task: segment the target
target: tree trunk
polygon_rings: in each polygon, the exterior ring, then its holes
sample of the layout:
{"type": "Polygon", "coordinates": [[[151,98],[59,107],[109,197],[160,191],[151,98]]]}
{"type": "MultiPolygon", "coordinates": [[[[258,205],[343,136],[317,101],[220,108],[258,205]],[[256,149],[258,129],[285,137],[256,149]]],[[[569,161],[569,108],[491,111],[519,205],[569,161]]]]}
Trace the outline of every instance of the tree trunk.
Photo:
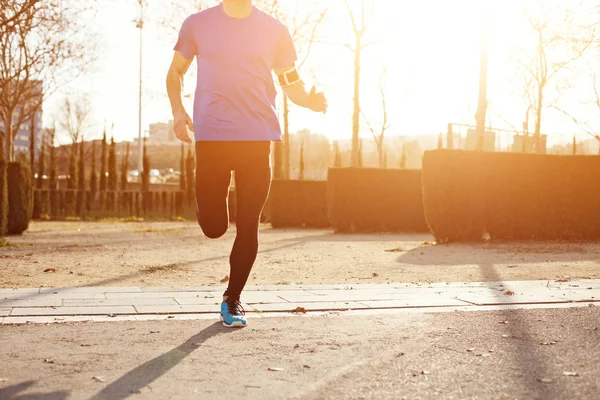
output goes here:
{"type": "Polygon", "coordinates": [[[353,115],[352,138],[351,165],[353,167],[357,167],[359,159],[359,135],[360,113],[360,79],[361,57],[361,38],[358,34],[356,38],[355,51],[354,80],[354,100],[353,115]]]}
{"type": "Polygon", "coordinates": [[[32,176],[35,175],[35,116],[36,114],[35,111],[31,119],[30,138],[30,165],[32,176]]]}
{"type": "Polygon", "coordinates": [[[538,88],[538,92],[537,107],[536,114],[535,133],[534,133],[536,152],[540,153],[542,152],[541,145],[541,124],[542,116],[543,94],[543,88],[545,87],[541,83],[538,88]]]}
{"type": "Polygon", "coordinates": [[[12,123],[12,118],[13,116],[11,112],[9,112],[8,121],[11,122],[4,121],[5,131],[5,138],[6,144],[5,151],[5,157],[8,162],[15,161],[14,152],[14,127],[12,123]]]}
{"type": "Polygon", "coordinates": [[[289,100],[284,93],[283,104],[283,139],[282,143],[283,151],[283,179],[288,180],[290,177],[290,154],[289,131],[289,100]]]}
{"type": "Polygon", "coordinates": [[[383,149],[383,137],[382,137],[378,139],[380,140],[376,140],[378,155],[379,163],[379,167],[381,168],[385,168],[385,155],[383,149]]]}

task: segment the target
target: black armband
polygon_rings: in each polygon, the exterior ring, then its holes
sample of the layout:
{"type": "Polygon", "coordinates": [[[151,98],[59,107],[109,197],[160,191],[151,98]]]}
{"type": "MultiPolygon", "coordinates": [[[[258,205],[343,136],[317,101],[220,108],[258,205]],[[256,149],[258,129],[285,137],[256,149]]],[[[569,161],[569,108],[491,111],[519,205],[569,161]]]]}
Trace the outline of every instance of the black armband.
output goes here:
{"type": "Polygon", "coordinates": [[[301,81],[298,71],[297,71],[296,67],[293,67],[284,72],[280,75],[278,76],[279,82],[281,86],[289,86],[301,81]]]}

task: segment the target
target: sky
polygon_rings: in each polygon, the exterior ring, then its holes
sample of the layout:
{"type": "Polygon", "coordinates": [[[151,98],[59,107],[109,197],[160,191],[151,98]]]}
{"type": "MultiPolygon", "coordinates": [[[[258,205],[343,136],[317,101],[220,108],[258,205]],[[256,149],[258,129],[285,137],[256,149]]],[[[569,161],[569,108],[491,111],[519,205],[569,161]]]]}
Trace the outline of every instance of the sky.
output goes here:
{"type": "MultiPolygon", "coordinates": [[[[384,86],[388,107],[389,128],[386,134],[414,136],[444,132],[448,122],[474,123],[478,95],[479,65],[482,36],[482,16],[489,15],[488,125],[498,128],[521,127],[526,107],[521,95],[526,77],[517,70],[518,59],[527,60],[535,43],[523,9],[540,0],[431,0],[409,1],[375,0],[375,10],[364,40],[375,44],[364,49],[361,80],[361,99],[364,116],[377,129],[382,123],[381,97],[379,87],[382,70],[386,69],[384,86]]],[[[85,137],[90,139],[101,137],[105,122],[118,141],[132,139],[138,135],[139,32],[134,23],[139,11],[137,0],[99,0],[99,11],[87,24],[94,32],[98,43],[99,59],[86,74],[52,96],[45,106],[44,122],[49,127],[58,114],[61,95],[72,94],[88,96],[93,112],[85,137]]],[[[327,94],[330,109],[324,116],[293,106],[290,114],[291,132],[306,128],[334,139],[350,139],[352,130],[353,54],[345,45],[354,41],[347,9],[343,0],[323,0],[316,2],[318,8],[327,8],[327,15],[318,31],[319,42],[314,44],[301,73],[307,85],[315,85],[327,94]]],[[[143,130],[147,130],[150,123],[168,121],[171,117],[165,86],[165,79],[177,37],[177,29],[187,15],[169,9],[170,0],[148,0],[143,47],[143,130]]],[[[572,121],[556,110],[548,109],[543,129],[552,143],[571,140],[574,134],[586,138],[572,121]]],[[[595,112],[600,120],[600,108],[581,106],[592,95],[580,72],[581,85],[585,90],[572,90],[563,100],[577,114],[591,119],[595,112]]],[[[279,0],[283,8],[291,13],[297,12],[299,18],[314,9],[314,0],[279,0]]],[[[195,83],[190,75],[185,82],[187,93],[192,93],[195,83]]],[[[360,136],[371,137],[367,125],[363,124],[360,136]]],[[[357,13],[360,0],[349,0],[357,13]]],[[[186,105],[191,115],[192,101],[188,99],[186,105]]]]}

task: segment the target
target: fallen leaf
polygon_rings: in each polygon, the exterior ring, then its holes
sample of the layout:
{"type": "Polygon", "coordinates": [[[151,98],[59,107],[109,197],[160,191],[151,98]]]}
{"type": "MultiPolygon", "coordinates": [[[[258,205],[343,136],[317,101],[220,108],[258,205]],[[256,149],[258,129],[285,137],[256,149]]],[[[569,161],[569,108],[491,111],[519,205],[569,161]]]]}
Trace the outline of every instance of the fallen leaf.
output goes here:
{"type": "Polygon", "coordinates": [[[300,345],[299,344],[295,344],[294,349],[295,347],[295,349],[300,347],[300,345]]]}
{"type": "Polygon", "coordinates": [[[373,277],[377,277],[380,275],[378,273],[374,272],[372,274],[373,277]]]}
{"type": "Polygon", "coordinates": [[[516,294],[514,293],[516,292],[512,291],[509,290],[504,293],[504,294],[508,296],[511,296],[516,294]]]}
{"type": "Polygon", "coordinates": [[[105,382],[105,379],[102,377],[98,376],[94,376],[92,379],[97,381],[98,382],[105,382]]]}
{"type": "Polygon", "coordinates": [[[301,307],[297,307],[291,312],[301,313],[305,313],[307,312],[305,308],[301,307]]]}
{"type": "Polygon", "coordinates": [[[424,370],[420,372],[422,373],[420,374],[424,375],[428,375],[431,373],[428,371],[424,370]]]}
{"type": "Polygon", "coordinates": [[[227,275],[222,279],[221,278],[220,283],[225,283],[229,281],[229,276],[227,275]]]}
{"type": "Polygon", "coordinates": [[[401,352],[397,354],[397,357],[400,357],[405,355],[405,353],[403,352],[401,352]]]}
{"type": "Polygon", "coordinates": [[[168,316],[167,318],[171,319],[176,317],[172,316],[168,316]]]}
{"type": "Polygon", "coordinates": [[[538,378],[537,381],[543,383],[552,383],[553,381],[552,379],[546,378],[538,378]]]}
{"type": "Polygon", "coordinates": [[[564,373],[563,371],[563,375],[568,376],[578,376],[580,375],[576,372],[565,371],[564,373]]]}
{"type": "Polygon", "coordinates": [[[53,364],[55,361],[52,359],[47,358],[46,360],[45,358],[43,362],[46,363],[53,364]]]}
{"type": "Polygon", "coordinates": [[[396,248],[385,250],[383,251],[387,252],[404,252],[406,251],[402,248],[398,247],[396,248]]]}
{"type": "Polygon", "coordinates": [[[474,348],[470,348],[470,349],[465,350],[468,352],[473,352],[476,350],[474,348]]]}
{"type": "Polygon", "coordinates": [[[284,371],[284,369],[283,368],[273,367],[269,367],[268,370],[271,371],[279,372],[280,371],[284,371]]]}
{"type": "Polygon", "coordinates": [[[51,272],[56,272],[56,268],[48,268],[43,270],[44,273],[51,272]]]}
{"type": "Polygon", "coordinates": [[[160,333],[160,331],[156,330],[158,331],[150,331],[150,334],[160,333]]]}
{"type": "Polygon", "coordinates": [[[509,321],[501,321],[498,323],[503,324],[509,324],[509,321]]]}
{"type": "Polygon", "coordinates": [[[304,368],[310,369],[311,367],[308,365],[303,365],[304,368]]]}

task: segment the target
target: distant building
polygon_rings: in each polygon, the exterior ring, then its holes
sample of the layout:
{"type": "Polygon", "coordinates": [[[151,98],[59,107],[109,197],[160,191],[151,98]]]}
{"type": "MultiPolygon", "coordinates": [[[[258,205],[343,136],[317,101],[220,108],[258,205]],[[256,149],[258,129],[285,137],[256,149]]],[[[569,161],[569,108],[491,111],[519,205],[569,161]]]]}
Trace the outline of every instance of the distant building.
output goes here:
{"type": "MultiPolygon", "coordinates": [[[[21,152],[29,152],[30,146],[32,120],[34,124],[34,145],[36,153],[38,152],[41,147],[42,135],[44,131],[42,127],[43,110],[40,106],[36,111],[32,119],[29,120],[24,121],[17,129],[14,145],[15,154],[21,152]]],[[[21,107],[25,107],[25,110],[31,110],[38,102],[43,93],[43,81],[32,81],[33,90],[35,91],[33,96],[27,96],[30,99],[29,104],[19,105],[16,109],[13,116],[13,124],[19,123],[18,122],[19,115],[21,111],[21,107]]],[[[0,119],[0,130],[4,131],[3,121],[0,119]]]]}
{"type": "MultiPolygon", "coordinates": [[[[468,129],[467,132],[465,147],[466,150],[479,150],[479,143],[480,139],[475,129],[468,129]]],[[[483,141],[483,151],[492,152],[496,150],[496,145],[495,147],[496,139],[496,132],[488,130],[484,132],[483,141]]]]}
{"type": "MultiPolygon", "coordinates": [[[[533,152],[535,149],[535,139],[533,135],[529,135],[515,134],[513,138],[512,152],[533,152]]],[[[542,153],[547,153],[547,135],[541,135],[541,147],[542,153]]]]}
{"type": "Polygon", "coordinates": [[[150,124],[149,129],[149,141],[156,143],[166,143],[175,141],[176,138],[174,130],[174,122],[172,120],[166,123],[162,122],[150,124]]]}

